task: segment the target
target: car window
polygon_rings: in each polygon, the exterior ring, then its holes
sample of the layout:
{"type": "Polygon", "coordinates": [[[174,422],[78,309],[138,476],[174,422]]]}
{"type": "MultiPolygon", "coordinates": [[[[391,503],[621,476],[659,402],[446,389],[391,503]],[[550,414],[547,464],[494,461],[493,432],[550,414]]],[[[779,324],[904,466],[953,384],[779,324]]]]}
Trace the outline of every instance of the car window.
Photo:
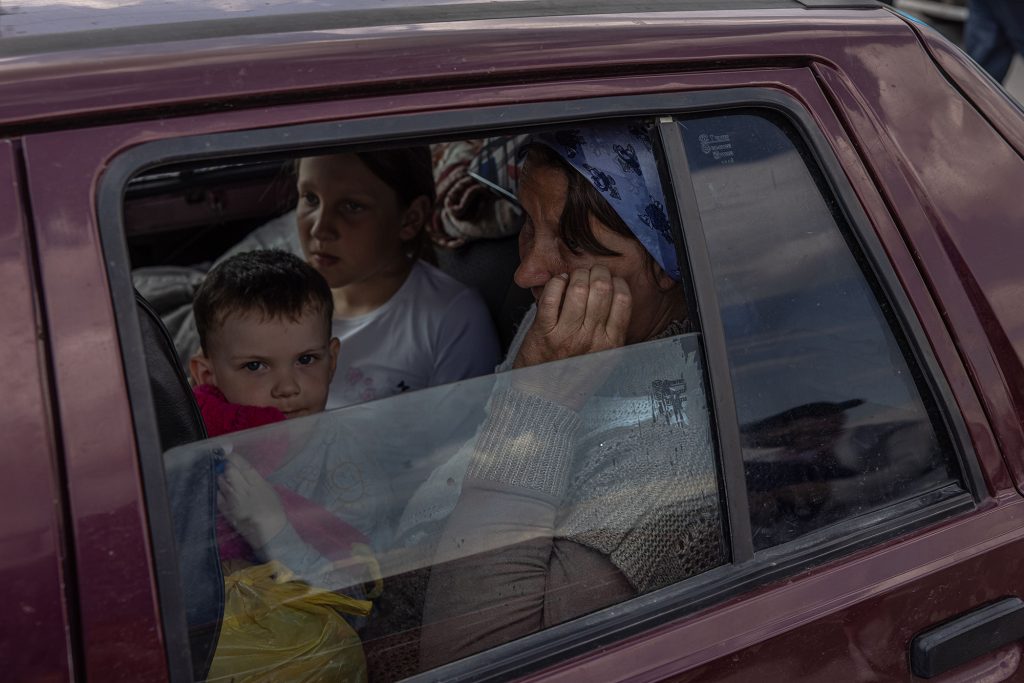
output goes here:
{"type": "MultiPolygon", "coordinates": [[[[740,546],[766,551],[835,524],[840,537],[868,513],[953,485],[962,491],[961,475],[937,408],[899,323],[816,159],[791,122],[776,113],[732,111],[677,116],[689,170],[672,184],[693,186],[712,273],[711,281],[690,282],[681,243],[670,196],[637,204],[637,217],[667,240],[682,266],[673,293],[692,302],[697,288],[713,289],[720,308],[671,320],[654,338],[606,351],[514,370],[509,358],[497,368],[410,386],[399,377],[377,391],[373,374],[344,365],[355,347],[341,340],[338,366],[360,400],[297,418],[232,422],[211,439],[163,443],[166,479],[196,679],[227,680],[243,671],[285,679],[324,669],[343,679],[394,680],[571,622],[660,590],[706,591],[702,605],[753,585],[740,546]],[[699,319],[722,324],[729,376],[710,377],[699,319]],[[740,448],[728,453],[719,445],[730,416],[715,414],[712,388],[731,382],[740,448]],[[589,377],[584,399],[570,407],[544,393],[589,377]],[[725,480],[740,460],[746,486],[725,480]],[[729,518],[749,509],[751,533],[729,518]]],[[[192,312],[192,299],[212,268],[239,254],[276,248],[304,260],[318,253],[317,227],[300,228],[312,199],[295,176],[298,160],[315,154],[298,148],[280,157],[206,159],[148,171],[129,183],[124,212],[135,286],[162,318],[184,372],[200,343],[192,312]]],[[[534,234],[536,217],[514,200],[524,130],[472,140],[436,142],[431,149],[438,194],[431,248],[407,255],[444,274],[416,286],[427,289],[453,278],[474,294],[446,298],[446,321],[488,317],[500,335],[501,354],[515,350],[534,320],[533,295],[511,281],[534,234]]],[[[649,162],[663,181],[669,176],[652,119],[617,122],[634,138],[613,146],[608,168],[591,158],[582,166],[597,186],[611,188],[617,168],[628,174],[649,162]]],[[[336,203],[347,214],[365,215],[366,202],[347,194],[336,203]]],[[[578,140],[562,127],[528,132],[553,139],[578,140]]],[[[384,348],[409,330],[372,337],[368,346],[384,348]]],[[[267,370],[262,358],[242,364],[254,373],[267,370]]],[[[406,346],[427,349],[428,336],[406,346]]]]}
{"type": "MultiPolygon", "coordinates": [[[[350,628],[337,627],[353,652],[333,661],[346,675],[355,676],[365,657],[373,677],[386,680],[415,672],[423,628],[443,629],[447,641],[465,629],[465,618],[436,623],[420,621],[435,563],[464,561],[480,547],[446,554],[440,546],[446,523],[459,497],[471,458],[486,450],[496,431],[542,453],[572,447],[586,466],[576,474],[566,503],[560,507],[557,534],[565,540],[560,566],[589,561],[602,552],[635,569],[643,591],[653,590],[720,566],[728,557],[698,334],[685,334],[586,357],[474,379],[236,433],[173,449],[164,456],[169,478],[177,481],[198,470],[225,470],[240,456],[268,483],[284,507],[289,526],[255,554],[245,548],[230,525],[219,521],[217,542],[226,584],[225,609],[212,677],[238,666],[226,653],[278,642],[277,658],[252,659],[280,675],[301,670],[304,650],[314,642],[294,640],[301,619],[267,612],[259,640],[243,621],[247,613],[274,605],[272,592],[292,578],[351,600],[336,605],[350,628]],[[513,384],[540,381],[554,372],[600,374],[605,378],[580,411],[578,434],[566,442],[557,409],[535,410],[526,415],[509,414],[503,397],[513,384]],[[271,561],[277,570],[272,579],[257,573],[271,561]],[[641,547],[648,551],[642,558],[629,555],[641,547]],[[361,609],[366,602],[374,604],[368,617],[361,609]]],[[[500,540],[495,563],[465,567],[446,599],[456,600],[478,578],[485,581],[496,572],[514,584],[518,563],[528,562],[532,528],[525,524],[494,533],[500,540]]],[[[561,602],[585,601],[589,610],[575,605],[548,608],[585,613],[623,599],[610,578],[589,573],[583,586],[552,578],[561,602]]],[[[505,604],[473,613],[474,622],[506,624],[511,618],[505,604]]],[[[217,514],[208,504],[179,499],[176,518],[217,514]]],[[[552,587],[540,581],[537,595],[521,595],[526,602],[543,600],[552,587]]],[[[496,513],[485,496],[478,512],[483,518],[496,513]]],[[[493,505],[501,505],[501,492],[493,492],[493,505]]]]}
{"type": "Polygon", "coordinates": [[[739,423],[755,549],[781,544],[815,529],[913,495],[936,490],[959,479],[955,457],[926,386],[881,289],[870,274],[812,155],[788,122],[778,115],[751,112],[686,117],[679,121],[707,243],[723,325],[739,423]]]}
{"type": "MultiPolygon", "coordinates": [[[[249,670],[290,678],[307,669],[335,670],[341,678],[392,680],[460,657],[462,640],[476,640],[468,624],[491,623],[492,637],[469,648],[477,651],[705,573],[730,559],[714,434],[707,405],[700,336],[686,319],[672,321],[658,340],[514,371],[507,360],[499,372],[452,383],[446,380],[379,391],[372,372],[348,363],[360,347],[342,336],[335,373],[361,400],[296,419],[266,420],[260,409],[228,400],[227,377],[272,375],[276,359],[239,352],[235,364],[203,371],[195,355],[214,365],[212,350],[247,346],[235,338],[200,341],[203,315],[192,315],[192,301],[223,265],[241,257],[253,269],[252,254],[278,248],[294,258],[351,266],[344,251],[324,248],[346,230],[357,233],[363,216],[376,216],[373,191],[346,176],[327,186],[323,180],[353,159],[345,154],[253,162],[225,159],[151,170],[129,183],[125,212],[134,283],[170,329],[177,356],[191,377],[206,429],[217,437],[167,449],[164,461],[189,627],[195,644],[219,632],[207,661],[195,664],[196,675],[219,681],[249,670]],[[503,605],[475,605],[464,599],[489,587],[503,594],[502,576],[519,585],[522,599],[540,606],[537,625],[524,631],[503,605]],[[528,569],[539,526],[530,519],[539,508],[557,516],[541,525],[555,538],[558,558],[539,576],[528,569]],[[592,378],[585,402],[571,411],[536,388],[581,375],[592,378]],[[487,548],[463,539],[451,526],[490,519],[504,530],[485,534],[487,548]],[[507,485],[491,484],[509,474],[540,493],[509,498],[507,485]],[[340,226],[329,236],[309,218],[323,206],[340,226]],[[305,181],[301,158],[333,163],[305,181]],[[518,473],[496,472],[521,456],[539,461],[518,473]],[[275,655],[260,652],[267,641],[275,643],[275,655]]],[[[449,219],[461,201],[479,209],[475,218],[463,209],[435,251],[418,257],[479,293],[497,329],[527,331],[533,314],[510,280],[519,262],[516,244],[523,211],[497,189],[514,189],[516,156],[526,137],[498,137],[433,145],[440,220],[449,219]],[[473,172],[448,183],[446,174],[465,168],[473,172]],[[465,197],[451,198],[452,188],[470,188],[465,197]]],[[[378,348],[411,337],[417,351],[433,343],[395,320],[368,342],[378,348]]],[[[479,300],[458,294],[445,314],[461,337],[471,334],[460,321],[480,312],[479,300]]],[[[274,332],[262,315],[230,323],[243,336],[274,332]]],[[[654,164],[649,122],[636,122],[632,129],[654,164]]],[[[672,288],[672,300],[684,301],[685,283],[672,288]]],[[[435,287],[448,281],[434,276],[419,287],[435,287]]],[[[366,249],[366,242],[348,241],[349,249],[366,249]]],[[[520,343],[506,337],[505,350],[520,343]]]]}

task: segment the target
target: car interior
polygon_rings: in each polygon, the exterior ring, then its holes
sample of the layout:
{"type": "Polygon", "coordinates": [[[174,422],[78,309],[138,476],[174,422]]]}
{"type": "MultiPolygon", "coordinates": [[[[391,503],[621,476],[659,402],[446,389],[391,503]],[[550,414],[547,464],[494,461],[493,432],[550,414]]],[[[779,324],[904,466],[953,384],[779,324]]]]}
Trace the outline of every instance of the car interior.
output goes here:
{"type": "MultiPolygon", "coordinates": [[[[226,158],[155,167],[142,172],[125,187],[123,206],[124,227],[164,463],[166,489],[176,538],[195,680],[205,679],[216,646],[225,590],[215,528],[218,454],[212,448],[180,449],[207,436],[185,369],[198,345],[191,300],[208,270],[233,254],[275,247],[303,257],[296,227],[296,160],[309,154],[297,149],[291,155],[226,158]],[[165,454],[173,449],[177,458],[171,466],[165,454]]],[[[737,359],[749,359],[749,387],[775,387],[801,352],[840,373],[848,371],[833,358],[849,358],[856,343],[866,348],[883,343],[834,326],[828,310],[841,305],[850,319],[875,324],[871,291],[851,278],[863,276],[837,226],[836,209],[809,191],[808,156],[796,139],[786,139],[761,118],[751,118],[760,129],[743,132],[739,115],[733,121],[698,121],[707,135],[694,139],[692,170],[715,195],[704,200],[705,226],[717,230],[723,257],[736,258],[732,284],[748,276],[756,292],[759,278],[775,263],[771,251],[755,241],[805,223],[809,229],[794,232],[795,247],[820,246],[820,258],[836,258],[835,279],[827,273],[816,290],[791,271],[779,270],[780,291],[751,297],[746,290],[721,287],[724,323],[737,333],[737,359]],[[769,323],[808,331],[806,338],[778,342],[769,323]],[[779,140],[775,149],[761,143],[772,135],[779,140]],[[864,303],[851,304],[858,287],[864,303]]],[[[739,428],[757,549],[769,548],[851,516],[858,510],[901,499],[927,472],[933,487],[956,489],[943,437],[934,435],[926,409],[901,396],[911,409],[888,412],[846,390],[830,400],[801,399],[785,410],[760,405],[739,428]],[[861,491],[866,481],[875,482],[877,501],[868,501],[861,491]],[[901,475],[897,464],[917,469],[901,475]]],[[[433,173],[438,195],[421,258],[479,293],[495,326],[503,358],[533,297],[512,281],[519,262],[518,233],[524,219],[514,197],[516,135],[484,139],[447,141],[432,145],[433,173]]],[[[491,385],[470,379],[448,394],[462,394],[460,408],[441,415],[465,413],[464,424],[452,425],[450,443],[469,441],[491,385]]],[[[410,674],[409,668],[379,673],[406,657],[409,638],[366,632],[366,657],[378,661],[376,681],[410,674]]],[[[399,473],[409,495],[454,453],[443,447],[399,473]]],[[[399,414],[412,400],[348,406],[337,423],[356,422],[368,413],[399,414]]],[[[424,592],[424,571],[389,576],[391,591],[424,592]]],[[[746,394],[786,404],[770,391],[749,389],[746,394]]],[[[713,475],[705,488],[717,495],[722,482],[713,475]]],[[[912,393],[913,379],[904,379],[896,390],[912,393]]],[[[810,376],[809,396],[815,396],[817,376],[810,376]]],[[[698,334],[683,334],[698,351],[698,334]]],[[[894,359],[906,353],[886,342],[894,359]]],[[[690,385],[703,384],[701,370],[690,385]]]]}
{"type": "MultiPolygon", "coordinates": [[[[195,348],[195,338],[182,335],[189,322],[191,294],[209,268],[232,254],[251,249],[280,248],[301,254],[295,230],[293,209],[296,201],[294,159],[243,161],[158,168],[133,178],[125,190],[124,209],[125,232],[136,287],[168,328],[183,364],[195,348]]],[[[519,220],[515,205],[508,197],[471,178],[464,170],[461,193],[477,195],[470,199],[441,196],[435,208],[433,234],[441,234],[419,256],[480,293],[491,315],[504,351],[511,341],[518,323],[533,300],[529,292],[515,286],[511,279],[518,264],[517,236],[519,220]],[[471,239],[444,239],[445,221],[454,221],[445,205],[461,201],[459,222],[465,226],[474,216],[506,215],[508,220],[497,235],[471,239]],[[505,213],[495,211],[494,204],[507,204],[505,213]]],[[[435,174],[446,173],[445,168],[435,167],[435,174]]],[[[461,144],[479,145],[476,141],[461,144]]]]}
{"type": "MultiPolygon", "coordinates": [[[[295,160],[290,158],[223,161],[161,167],[144,172],[128,182],[123,203],[125,233],[132,269],[137,309],[162,450],[167,451],[208,437],[187,376],[188,358],[199,345],[191,310],[192,297],[208,269],[233,254],[254,249],[276,248],[302,255],[295,228],[295,160]]],[[[467,176],[461,168],[460,190],[473,198],[438,196],[433,228],[440,234],[419,256],[480,293],[490,313],[504,353],[533,297],[511,280],[518,263],[517,233],[520,221],[517,207],[508,197],[467,176]],[[443,210],[459,203],[462,228],[477,214],[504,215],[511,221],[486,240],[444,235],[443,210]],[[494,204],[504,204],[504,211],[495,211],[494,204]]],[[[195,680],[205,680],[215,648],[224,602],[224,575],[218,556],[213,510],[217,491],[215,453],[198,449],[187,461],[166,465],[165,484],[173,521],[179,568],[185,587],[184,598],[195,680]]],[[[435,146],[435,173],[444,173],[445,145],[435,146]]],[[[481,149],[485,140],[458,143],[473,149],[481,149]]]]}

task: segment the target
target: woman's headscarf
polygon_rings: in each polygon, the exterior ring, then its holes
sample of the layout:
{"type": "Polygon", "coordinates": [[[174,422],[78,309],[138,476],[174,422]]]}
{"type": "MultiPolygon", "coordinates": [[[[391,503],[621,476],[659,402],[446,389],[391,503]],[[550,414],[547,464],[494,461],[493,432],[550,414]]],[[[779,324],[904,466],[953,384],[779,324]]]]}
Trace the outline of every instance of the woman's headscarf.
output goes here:
{"type": "Polygon", "coordinates": [[[548,146],[584,177],[608,202],[638,240],[667,274],[678,282],[681,276],[664,194],[661,184],[652,141],[647,128],[637,123],[598,123],[588,126],[568,128],[533,135],[528,142],[548,146]]]}

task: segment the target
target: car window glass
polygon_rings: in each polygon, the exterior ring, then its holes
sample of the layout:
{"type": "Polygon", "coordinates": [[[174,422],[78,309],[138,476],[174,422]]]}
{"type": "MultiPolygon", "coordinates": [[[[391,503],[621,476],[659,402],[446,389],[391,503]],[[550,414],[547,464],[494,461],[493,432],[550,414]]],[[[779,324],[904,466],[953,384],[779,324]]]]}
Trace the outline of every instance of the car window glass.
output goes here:
{"type": "MultiPolygon", "coordinates": [[[[496,408],[513,386],[527,385],[557,372],[597,374],[605,379],[580,410],[578,430],[568,443],[585,469],[575,473],[566,504],[560,507],[556,535],[586,549],[565,562],[586,561],[595,553],[612,556],[617,563],[635,566],[642,590],[652,590],[726,563],[728,555],[704,385],[699,335],[690,333],[601,353],[419,391],[231,434],[173,449],[164,455],[169,480],[208,475],[222,477],[241,458],[255,473],[248,485],[258,492],[264,480],[283,506],[288,525],[258,552],[246,547],[223,519],[216,520],[219,559],[225,578],[225,610],[221,627],[221,647],[234,642],[245,665],[296,673],[318,661],[319,654],[303,664],[301,639],[329,631],[339,644],[332,665],[350,674],[364,657],[377,677],[411,673],[418,659],[422,610],[431,570],[439,557],[457,566],[480,548],[438,549],[439,538],[463,486],[467,465],[474,452],[486,452],[495,430],[521,448],[548,449],[562,437],[552,408],[518,416],[496,408]],[[275,643],[277,657],[241,653],[255,634],[243,616],[290,595],[304,604],[310,599],[292,579],[301,579],[318,591],[325,588],[346,623],[300,619],[282,608],[262,612],[262,641],[275,643]],[[374,604],[368,616],[360,605],[365,599],[374,604]],[[640,547],[646,551],[642,558],[629,555],[640,547]]],[[[603,576],[587,576],[588,586],[559,584],[560,600],[589,600],[593,610],[609,604],[603,576]]],[[[172,500],[179,523],[206,527],[217,512],[208,499],[172,500]]],[[[503,570],[511,586],[519,569],[511,565],[463,567],[465,581],[455,581],[445,599],[457,600],[459,591],[477,590],[470,579],[503,570]]],[[[516,556],[515,544],[530,544],[531,529],[505,520],[494,538],[515,539],[514,545],[498,548],[501,563],[516,556]]],[[[515,621],[508,604],[475,613],[475,623],[515,621]]],[[[201,566],[183,567],[185,592],[202,583],[201,566]]],[[[215,659],[212,675],[241,665],[242,659],[226,663],[223,648],[215,659]]],[[[467,627],[465,618],[442,626],[452,639],[467,627]]],[[[483,518],[496,513],[488,503],[478,511],[483,518]]],[[[221,491],[218,509],[233,509],[221,491]]],[[[544,594],[521,596],[527,603],[545,598],[544,594]]],[[[210,538],[197,536],[194,544],[209,544],[210,538]]]]}
{"type": "MultiPolygon", "coordinates": [[[[729,561],[715,443],[705,394],[701,339],[685,312],[685,283],[658,289],[646,262],[630,252],[628,277],[644,296],[664,296],[666,317],[654,340],[512,371],[511,359],[490,372],[532,324],[533,287],[513,283],[523,248],[520,226],[529,225],[530,244],[576,259],[581,251],[559,246],[564,237],[514,200],[523,135],[506,136],[324,154],[294,150],[289,158],[211,159],[148,170],[127,185],[123,215],[134,283],[150,323],[161,318],[170,335],[151,334],[145,345],[158,416],[171,415],[215,437],[181,446],[190,436],[164,440],[164,482],[173,517],[175,547],[197,679],[228,680],[249,671],[284,681],[322,670],[339,679],[394,680],[545,629],[704,573],[729,561]],[[402,244],[401,262],[413,264],[404,282],[385,304],[365,314],[339,315],[336,295],[330,334],[340,339],[336,371],[326,380],[318,314],[252,315],[244,301],[279,301],[258,292],[307,291],[292,279],[239,296],[234,288],[253,273],[312,273],[336,290],[393,265],[395,217],[406,217],[400,164],[388,164],[388,156],[430,151],[427,179],[440,178],[429,238],[402,244]],[[478,349],[470,321],[484,319],[498,334],[493,357],[461,374],[435,373],[419,382],[355,360],[402,361],[387,345],[398,342],[417,362],[434,349],[456,369],[472,353],[444,341],[441,331],[478,349]],[[433,292],[443,314],[441,327],[402,324],[419,306],[392,303],[414,292],[433,292]],[[295,399],[341,382],[351,399],[313,409],[295,399]],[[156,360],[176,358],[194,386],[181,377],[155,376],[156,360]],[[581,404],[559,392],[588,377],[581,404]]],[[[631,182],[660,181],[650,122],[609,123],[608,138],[579,138],[570,126],[547,138],[549,151],[563,139],[586,145],[586,174],[607,189],[621,173],[619,198],[633,199],[631,182]]],[[[643,216],[645,229],[668,235],[663,199],[654,196],[643,216]]],[[[675,256],[668,238],[659,257],[675,256]]],[[[634,248],[625,232],[615,244],[634,248]]]]}
{"type": "Polygon", "coordinates": [[[687,117],[679,121],[710,256],[730,364],[741,437],[755,547],[762,550],[831,523],[959,480],[954,456],[932,401],[889,307],[847,235],[841,213],[805,145],[781,116],[745,112],[687,117]]]}

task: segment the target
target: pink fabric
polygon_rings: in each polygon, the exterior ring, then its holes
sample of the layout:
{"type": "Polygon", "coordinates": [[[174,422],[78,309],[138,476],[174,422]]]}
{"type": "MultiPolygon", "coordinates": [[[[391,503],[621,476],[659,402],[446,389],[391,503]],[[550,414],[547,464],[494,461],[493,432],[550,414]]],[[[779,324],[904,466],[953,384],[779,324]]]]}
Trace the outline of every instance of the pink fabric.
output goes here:
{"type": "MultiPolygon", "coordinates": [[[[355,528],[339,519],[325,509],[283,486],[275,485],[274,489],[280,499],[288,520],[302,539],[313,547],[322,555],[332,561],[350,558],[352,543],[368,543],[366,537],[355,528]]],[[[229,403],[218,388],[204,384],[193,388],[209,436],[216,436],[285,420],[284,413],[272,407],[247,406],[229,403]]],[[[253,550],[222,515],[218,513],[216,528],[221,561],[236,558],[250,559],[253,555],[253,550]]],[[[258,453],[246,454],[246,459],[261,476],[267,477],[279,467],[288,452],[287,443],[268,435],[266,446],[258,453]]]]}
{"type": "Polygon", "coordinates": [[[285,420],[285,415],[276,408],[270,407],[244,406],[228,402],[221,391],[213,385],[204,384],[194,387],[193,392],[201,412],[208,436],[213,437],[285,420]]]}

